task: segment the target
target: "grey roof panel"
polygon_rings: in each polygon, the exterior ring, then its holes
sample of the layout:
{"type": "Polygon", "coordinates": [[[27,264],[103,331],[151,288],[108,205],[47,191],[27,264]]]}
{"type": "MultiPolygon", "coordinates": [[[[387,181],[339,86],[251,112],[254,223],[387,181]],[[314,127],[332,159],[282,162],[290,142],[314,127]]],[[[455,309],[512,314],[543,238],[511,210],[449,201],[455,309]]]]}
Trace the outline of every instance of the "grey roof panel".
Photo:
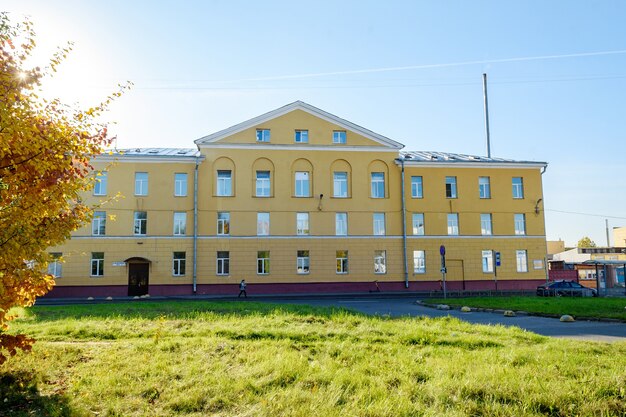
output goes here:
{"type": "Polygon", "coordinates": [[[431,151],[400,151],[400,155],[405,161],[424,162],[439,162],[452,163],[456,162],[465,163],[471,162],[494,163],[537,164],[546,164],[545,162],[516,160],[510,159],[472,155],[461,154],[431,151]]]}

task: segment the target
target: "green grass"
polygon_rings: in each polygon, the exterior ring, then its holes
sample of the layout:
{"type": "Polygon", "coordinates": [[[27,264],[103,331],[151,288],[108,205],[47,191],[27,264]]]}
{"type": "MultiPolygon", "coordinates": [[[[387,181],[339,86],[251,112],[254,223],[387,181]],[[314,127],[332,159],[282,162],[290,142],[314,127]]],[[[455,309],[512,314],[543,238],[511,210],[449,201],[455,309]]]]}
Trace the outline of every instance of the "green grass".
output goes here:
{"type": "Polygon", "coordinates": [[[626,343],[607,344],[548,338],[514,328],[473,325],[454,319],[371,317],[343,310],[253,303],[174,302],[140,303],[60,307],[37,307],[21,311],[21,317],[13,323],[12,330],[34,335],[39,339],[31,353],[23,353],[0,367],[0,415],[20,416],[383,416],[622,416],[626,414],[626,343]]]}
{"type": "Polygon", "coordinates": [[[577,317],[621,319],[626,322],[626,298],[589,298],[567,297],[540,297],[531,296],[527,297],[478,297],[435,299],[427,299],[427,303],[444,303],[450,305],[484,308],[501,309],[560,315],[567,314],[577,317]]]}

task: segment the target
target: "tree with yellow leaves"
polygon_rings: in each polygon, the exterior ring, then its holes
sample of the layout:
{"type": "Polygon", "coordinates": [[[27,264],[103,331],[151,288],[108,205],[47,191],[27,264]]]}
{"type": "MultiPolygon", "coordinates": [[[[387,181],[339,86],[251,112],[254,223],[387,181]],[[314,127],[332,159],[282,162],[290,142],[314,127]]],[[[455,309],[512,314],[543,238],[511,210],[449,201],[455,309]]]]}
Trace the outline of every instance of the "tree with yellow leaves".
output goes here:
{"type": "Polygon", "coordinates": [[[109,143],[106,127],[95,121],[113,100],[121,94],[123,87],[98,106],[82,111],[64,105],[58,100],[44,100],[37,96],[42,78],[53,73],[70,50],[72,45],[60,49],[51,59],[48,68],[26,68],[26,62],[35,48],[35,33],[29,20],[13,26],[6,13],[0,13],[0,364],[20,349],[29,350],[34,340],[26,335],[15,335],[7,333],[10,317],[9,310],[14,306],[31,306],[37,297],[46,294],[54,286],[54,277],[46,273],[47,265],[50,260],[45,248],[59,244],[70,237],[70,233],[89,221],[93,210],[81,201],[80,195],[93,187],[94,171],[89,161],[92,157],[101,153],[109,143]]]}

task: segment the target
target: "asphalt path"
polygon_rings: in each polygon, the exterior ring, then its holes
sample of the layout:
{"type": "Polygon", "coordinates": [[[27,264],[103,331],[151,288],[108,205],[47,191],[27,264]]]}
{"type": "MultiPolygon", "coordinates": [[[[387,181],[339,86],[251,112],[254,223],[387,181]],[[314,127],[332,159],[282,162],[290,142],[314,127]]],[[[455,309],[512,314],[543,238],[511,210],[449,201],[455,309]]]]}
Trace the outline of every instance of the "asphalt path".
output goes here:
{"type": "Polygon", "coordinates": [[[552,318],[524,315],[520,315],[513,317],[505,317],[502,313],[490,312],[473,312],[465,313],[458,310],[441,310],[416,304],[416,299],[409,298],[359,299],[337,297],[339,298],[309,299],[302,300],[296,299],[272,299],[272,302],[295,304],[304,304],[316,306],[331,306],[342,307],[373,315],[388,315],[393,317],[410,316],[418,316],[439,317],[452,316],[471,323],[487,325],[495,325],[516,326],[529,331],[546,336],[608,342],[626,342],[626,323],[591,321],[562,322],[557,318],[552,318]]]}

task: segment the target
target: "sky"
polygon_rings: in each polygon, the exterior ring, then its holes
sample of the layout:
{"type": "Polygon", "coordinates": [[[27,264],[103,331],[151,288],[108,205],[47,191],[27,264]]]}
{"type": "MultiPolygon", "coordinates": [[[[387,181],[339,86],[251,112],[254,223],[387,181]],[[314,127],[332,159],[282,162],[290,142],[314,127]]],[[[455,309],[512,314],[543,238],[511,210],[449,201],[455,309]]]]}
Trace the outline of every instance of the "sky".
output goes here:
{"type": "Polygon", "coordinates": [[[575,1],[434,1],[246,1],[240,0],[184,1],[1,0],[0,11],[7,11],[16,23],[27,14],[36,26],[38,48],[32,62],[43,66],[57,47],[73,41],[73,50],[52,79],[44,81],[44,94],[85,107],[95,104],[117,89],[118,83],[132,82],[134,87],[114,103],[104,117],[120,148],[151,147],[194,147],[194,140],[297,100],[301,100],[406,145],[405,150],[436,151],[486,155],[482,74],[487,73],[492,156],[520,160],[543,161],[549,164],[543,177],[546,238],[574,246],[581,237],[588,236],[600,246],[606,246],[606,220],[610,230],[610,245],[626,247],[626,242],[612,242],[612,228],[626,226],[626,17],[626,1],[575,1]]]}

